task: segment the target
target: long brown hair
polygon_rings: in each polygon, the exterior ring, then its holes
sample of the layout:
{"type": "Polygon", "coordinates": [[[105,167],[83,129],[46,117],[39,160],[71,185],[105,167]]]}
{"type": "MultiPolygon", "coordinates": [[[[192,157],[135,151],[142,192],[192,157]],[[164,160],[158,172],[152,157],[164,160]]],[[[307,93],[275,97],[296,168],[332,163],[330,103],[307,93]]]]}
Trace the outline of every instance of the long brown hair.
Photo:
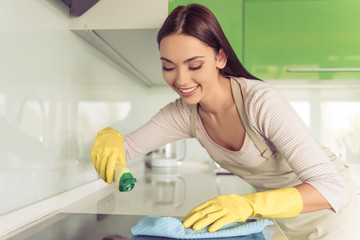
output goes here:
{"type": "Polygon", "coordinates": [[[207,44],[209,47],[213,48],[216,53],[219,53],[220,49],[223,49],[227,57],[227,65],[219,72],[224,76],[242,77],[250,79],[259,79],[250,74],[241,63],[233,50],[222,29],[214,14],[207,8],[198,4],[191,4],[187,6],[179,6],[171,12],[164,22],[157,35],[157,41],[159,46],[162,39],[174,33],[180,33],[192,36],[207,44]]]}

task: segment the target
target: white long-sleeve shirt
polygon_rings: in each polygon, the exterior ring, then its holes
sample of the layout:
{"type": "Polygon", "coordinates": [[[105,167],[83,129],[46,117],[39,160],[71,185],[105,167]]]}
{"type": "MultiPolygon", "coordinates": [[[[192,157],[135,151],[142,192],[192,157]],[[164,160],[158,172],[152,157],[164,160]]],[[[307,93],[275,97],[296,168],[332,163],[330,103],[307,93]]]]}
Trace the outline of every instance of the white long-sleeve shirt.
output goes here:
{"type": "MultiPolygon", "coordinates": [[[[245,108],[250,126],[255,132],[264,137],[264,141],[273,152],[280,152],[301,181],[310,184],[318,190],[330,204],[335,211],[339,210],[347,201],[347,191],[344,181],[320,145],[316,142],[303,122],[294,109],[284,97],[268,83],[261,81],[238,78],[236,79],[240,84],[245,108]]],[[[127,136],[124,143],[125,157],[128,160],[147,153],[167,143],[183,138],[189,138],[193,137],[190,130],[191,106],[186,104],[180,98],[170,103],[163,108],[149,121],[143,126],[127,136]]],[[[261,156],[259,151],[247,134],[240,150],[234,151],[226,149],[218,145],[208,136],[199,116],[198,117],[198,126],[197,139],[207,151],[214,161],[235,164],[239,166],[255,167],[267,160],[261,156]]]]}

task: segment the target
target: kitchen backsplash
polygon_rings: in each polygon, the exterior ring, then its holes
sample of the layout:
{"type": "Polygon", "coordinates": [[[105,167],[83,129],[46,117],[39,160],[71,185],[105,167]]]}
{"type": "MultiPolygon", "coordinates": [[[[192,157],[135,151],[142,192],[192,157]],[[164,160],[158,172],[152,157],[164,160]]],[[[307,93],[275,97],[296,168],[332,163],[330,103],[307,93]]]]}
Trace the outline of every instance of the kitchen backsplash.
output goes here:
{"type": "MultiPolygon", "coordinates": [[[[85,184],[98,178],[90,159],[90,149],[98,130],[108,126],[113,126],[126,134],[147,121],[153,114],[152,106],[160,106],[152,103],[148,89],[140,86],[108,59],[69,30],[69,16],[68,11],[61,1],[8,0],[3,2],[0,11],[0,130],[0,190],[1,194],[0,215],[28,205],[85,184]]],[[[175,97],[168,89],[157,94],[168,100],[175,97]]]]}
{"type": "MultiPolygon", "coordinates": [[[[0,190],[1,194],[0,215],[85,184],[98,178],[90,159],[90,150],[97,131],[107,126],[111,126],[121,131],[124,135],[129,133],[146,122],[162,107],[178,97],[169,87],[144,88],[131,79],[120,69],[107,58],[68,30],[69,17],[68,11],[60,1],[8,0],[3,2],[0,11],[0,134],[0,190]]],[[[338,81],[307,82],[303,81],[269,81],[288,98],[319,141],[330,147],[340,156],[343,161],[360,162],[360,81],[338,81]]],[[[196,140],[188,139],[185,161],[210,161],[209,156],[196,140]]]]}

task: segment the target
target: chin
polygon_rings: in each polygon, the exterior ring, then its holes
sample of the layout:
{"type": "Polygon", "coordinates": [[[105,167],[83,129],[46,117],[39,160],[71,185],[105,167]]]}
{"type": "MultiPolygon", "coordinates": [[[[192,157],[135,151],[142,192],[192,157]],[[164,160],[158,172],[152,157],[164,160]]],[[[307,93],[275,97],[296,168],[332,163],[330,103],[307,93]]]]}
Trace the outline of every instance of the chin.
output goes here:
{"type": "Polygon", "coordinates": [[[186,103],[188,105],[194,105],[200,102],[199,101],[197,98],[192,98],[180,97],[184,103],[186,103]]]}

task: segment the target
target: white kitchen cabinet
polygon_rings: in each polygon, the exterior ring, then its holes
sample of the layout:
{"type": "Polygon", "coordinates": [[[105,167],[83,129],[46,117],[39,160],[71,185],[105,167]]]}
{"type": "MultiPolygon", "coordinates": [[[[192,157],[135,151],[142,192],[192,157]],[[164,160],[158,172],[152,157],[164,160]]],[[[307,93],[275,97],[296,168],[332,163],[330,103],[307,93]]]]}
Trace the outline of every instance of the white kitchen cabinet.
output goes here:
{"type": "Polygon", "coordinates": [[[156,38],[158,31],[168,14],[168,0],[162,0],[153,1],[143,0],[134,0],[130,1],[120,0],[104,0],[97,3],[80,17],[72,17],[70,20],[70,29],[82,38],[107,56],[124,69],[135,80],[145,86],[151,86],[164,85],[161,70],[161,65],[156,38]]]}

